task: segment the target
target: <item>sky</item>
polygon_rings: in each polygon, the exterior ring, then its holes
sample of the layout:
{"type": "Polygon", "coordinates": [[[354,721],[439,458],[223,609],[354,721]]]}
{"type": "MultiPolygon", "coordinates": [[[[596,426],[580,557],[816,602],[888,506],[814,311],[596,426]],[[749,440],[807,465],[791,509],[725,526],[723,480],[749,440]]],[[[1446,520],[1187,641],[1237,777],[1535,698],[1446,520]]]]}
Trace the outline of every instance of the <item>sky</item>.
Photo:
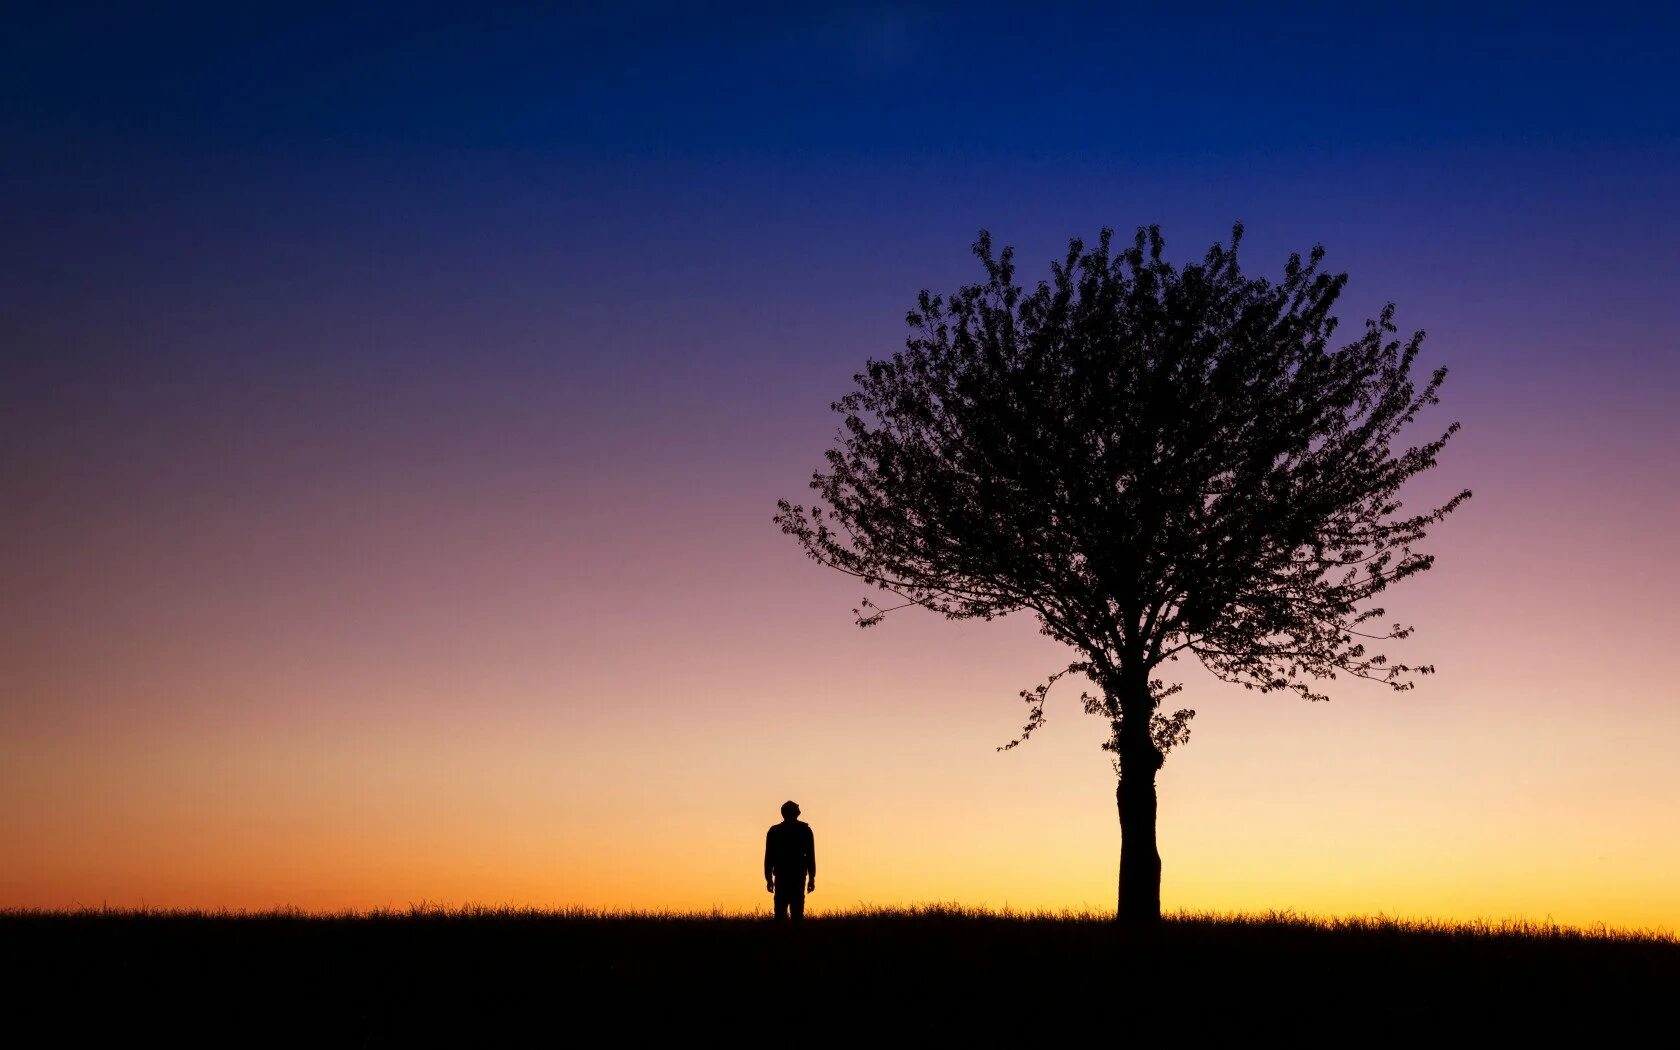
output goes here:
{"type": "Polygon", "coordinates": [[[860,632],[849,613],[864,592],[804,558],[770,521],[778,498],[803,498],[855,371],[901,346],[914,295],[978,279],[969,246],[984,227],[1036,278],[1072,237],[1160,223],[1171,258],[1189,262],[1243,221],[1245,268],[1269,276],[1316,243],[1350,280],[1340,310],[1347,333],[1390,301],[1450,377],[1427,425],[1464,429],[1407,499],[1476,492],[1434,535],[1435,570],[1393,592],[1388,610],[1419,628],[1394,654],[1437,666],[1414,692],[1339,682],[1325,705],[1238,690],[1180,663],[1195,735],[1160,774],[1165,908],[1505,918],[1680,929],[1680,689],[1674,682],[1679,357],[1674,282],[1680,271],[1680,17],[1672,6],[1610,5],[843,5],[790,12],[781,5],[495,5],[43,5],[8,13],[0,68],[0,907],[371,908],[415,903],[763,910],[762,834],[790,797],[817,831],[820,909],[937,901],[1010,908],[1112,908],[1119,840],[1104,725],[1059,691],[1028,745],[999,754],[1024,721],[1018,694],[1072,658],[1024,617],[956,624],[913,609],[860,632]]]}

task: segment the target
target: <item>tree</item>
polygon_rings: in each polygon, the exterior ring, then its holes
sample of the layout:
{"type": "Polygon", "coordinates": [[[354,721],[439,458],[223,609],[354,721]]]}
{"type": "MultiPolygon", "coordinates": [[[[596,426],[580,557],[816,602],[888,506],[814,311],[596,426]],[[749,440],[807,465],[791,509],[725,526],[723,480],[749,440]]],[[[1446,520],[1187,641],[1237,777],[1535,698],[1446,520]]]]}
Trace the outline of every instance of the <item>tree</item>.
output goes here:
{"type": "Polygon", "coordinates": [[[1238,265],[1241,225],[1198,264],[1169,265],[1158,227],[1140,228],[1130,249],[1113,251],[1111,229],[1089,250],[1078,238],[1031,293],[1017,284],[1012,248],[995,255],[986,231],[973,247],[987,278],[946,297],[920,293],[904,351],[869,363],[835,408],[845,422],[810,486],[820,497],[808,508],[782,500],[774,520],[815,560],[898,597],[897,605],[865,601],[854,613],[865,628],[900,608],[921,606],[957,620],[1031,610],[1045,634],[1071,646],[1079,658],[1021,695],[1031,707],[1019,744],[1043,722],[1047,691],[1063,675],[1083,675],[1097,686],[1082,697],[1086,709],[1110,722],[1122,840],[1117,915],[1124,923],[1153,924],[1160,915],[1160,861],[1156,843],[1156,775],[1168,750],[1188,739],[1191,709],[1165,713],[1160,705],[1182,687],[1156,676],[1162,665],[1191,654],[1218,678],[1258,691],[1291,690],[1310,700],[1326,699],[1319,684],[1346,674],[1405,690],[1434,668],[1391,662],[1367,643],[1407,637],[1411,626],[1376,626],[1386,612],[1368,600],[1433,563],[1413,545],[1471,494],[1466,490],[1422,514],[1403,514],[1397,491],[1432,465],[1458,426],[1396,455],[1391,446],[1424,407],[1434,404],[1447,371],[1437,368],[1420,390],[1410,376],[1424,333],[1398,341],[1390,303],[1354,342],[1332,350],[1333,308],[1347,277],[1321,273],[1322,247],[1289,258],[1281,282],[1244,277],[1238,265]]]}

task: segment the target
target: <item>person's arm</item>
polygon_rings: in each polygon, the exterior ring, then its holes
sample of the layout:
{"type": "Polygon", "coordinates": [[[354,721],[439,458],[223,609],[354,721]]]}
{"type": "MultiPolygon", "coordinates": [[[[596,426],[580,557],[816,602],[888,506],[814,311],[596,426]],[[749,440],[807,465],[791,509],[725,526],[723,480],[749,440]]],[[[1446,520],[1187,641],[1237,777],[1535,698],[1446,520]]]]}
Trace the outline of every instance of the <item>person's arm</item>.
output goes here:
{"type": "Polygon", "coordinates": [[[773,892],[774,886],[772,864],[772,843],[774,834],[773,829],[767,832],[764,862],[764,874],[767,890],[773,892]]]}
{"type": "Polygon", "coordinates": [[[814,890],[816,871],[816,865],[814,841],[814,832],[807,830],[807,866],[808,878],[807,891],[814,890]]]}

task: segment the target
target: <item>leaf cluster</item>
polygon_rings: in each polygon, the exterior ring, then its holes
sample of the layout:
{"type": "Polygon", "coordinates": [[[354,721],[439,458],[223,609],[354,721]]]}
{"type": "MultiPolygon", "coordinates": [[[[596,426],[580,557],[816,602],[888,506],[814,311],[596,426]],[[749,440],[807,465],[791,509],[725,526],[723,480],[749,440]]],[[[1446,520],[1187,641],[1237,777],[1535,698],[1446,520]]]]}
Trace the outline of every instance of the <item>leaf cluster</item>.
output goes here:
{"type": "Polygon", "coordinates": [[[986,278],[944,297],[923,291],[907,317],[911,332],[902,351],[867,364],[851,391],[832,406],[844,419],[807,507],[781,500],[775,520],[814,559],[898,598],[888,606],[866,600],[856,612],[861,626],[913,604],[959,620],[1032,611],[1046,634],[1074,647],[1082,658],[1024,697],[1034,710],[1027,734],[1041,721],[1045,693],[1058,677],[1077,670],[1100,687],[1086,708],[1119,722],[1132,709],[1151,718],[1151,736],[1162,750],[1186,739],[1191,711],[1159,716],[1154,709],[1173,690],[1150,679],[1158,665],[1189,653],[1221,679],[1261,691],[1292,690],[1311,700],[1325,699],[1321,683],[1345,674],[1403,689],[1432,667],[1392,662],[1371,644],[1409,635],[1372,601],[1397,582],[1431,568],[1433,558],[1416,546],[1469,492],[1418,512],[1405,510],[1398,493],[1407,480],[1432,467],[1459,424],[1418,445],[1402,446],[1402,434],[1437,397],[1446,369],[1413,379],[1424,333],[1398,338],[1392,303],[1354,339],[1336,347],[1334,307],[1347,276],[1322,271],[1323,248],[1288,258],[1281,280],[1245,276],[1239,267],[1240,225],[1197,264],[1166,262],[1158,228],[1139,228],[1130,246],[1118,247],[1107,228],[1090,247],[1078,239],[1030,291],[1019,283],[1012,249],[997,252],[984,231],[973,248],[986,278]]]}

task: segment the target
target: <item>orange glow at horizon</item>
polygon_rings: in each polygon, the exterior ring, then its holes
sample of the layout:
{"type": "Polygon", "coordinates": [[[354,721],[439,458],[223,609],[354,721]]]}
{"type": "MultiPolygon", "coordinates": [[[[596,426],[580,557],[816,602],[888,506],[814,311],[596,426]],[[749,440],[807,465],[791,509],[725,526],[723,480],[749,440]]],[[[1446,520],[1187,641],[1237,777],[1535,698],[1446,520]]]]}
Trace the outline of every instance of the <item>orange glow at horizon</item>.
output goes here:
{"type": "MultiPolygon", "coordinates": [[[[463,477],[433,477],[430,490],[365,494],[356,479],[307,500],[279,480],[228,503],[132,505],[119,484],[41,499],[8,568],[32,596],[7,608],[7,691],[15,697],[0,751],[0,906],[300,907],[327,910],[432,903],[748,910],[769,906],[757,873],[763,834],[784,798],[798,799],[818,835],[819,879],[811,909],[937,901],[1026,909],[1112,908],[1118,837],[1101,724],[1077,712],[1077,686],[1052,692],[1047,726],[1021,749],[998,754],[1024,715],[1015,694],[1067,658],[1023,617],[953,625],[910,609],[865,632],[848,621],[857,590],[801,558],[768,523],[767,507],[801,475],[783,462],[700,481],[661,476],[657,449],[620,482],[539,491],[463,477]],[[689,508],[674,525],[659,518],[663,503],[689,508]]],[[[1583,496],[1559,506],[1511,454],[1525,436],[1494,423],[1471,429],[1437,474],[1478,489],[1475,500],[1439,531],[1437,568],[1394,594],[1390,612],[1420,627],[1405,649],[1440,668],[1408,694],[1340,682],[1329,705],[1243,692],[1182,663],[1195,736],[1162,771],[1160,831],[1166,908],[1536,919],[1673,929],[1680,924],[1680,836],[1673,834],[1680,709],[1652,661],[1674,628],[1675,562],[1644,562],[1664,515],[1618,516],[1625,478],[1545,458],[1547,477],[1583,496]],[[1577,565],[1536,572],[1558,550],[1582,552],[1577,565]]]]}

